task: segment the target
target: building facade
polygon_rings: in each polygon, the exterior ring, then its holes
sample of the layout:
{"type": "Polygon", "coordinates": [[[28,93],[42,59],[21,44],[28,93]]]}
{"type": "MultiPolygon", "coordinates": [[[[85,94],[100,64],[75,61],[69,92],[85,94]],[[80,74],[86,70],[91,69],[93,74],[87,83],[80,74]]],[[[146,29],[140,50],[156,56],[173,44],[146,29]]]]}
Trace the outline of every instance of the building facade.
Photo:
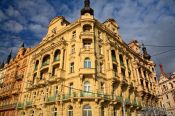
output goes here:
{"type": "Polygon", "coordinates": [[[125,115],[123,116],[135,115],[144,108],[149,107],[154,108],[158,106],[157,97],[155,65],[150,56],[147,52],[145,47],[143,47],[143,54],[140,50],[140,46],[137,41],[133,41],[127,45],[120,36],[118,31],[119,27],[117,23],[114,19],[107,19],[104,23],[100,23],[97,19],[94,18],[94,12],[92,8],[91,9],[89,0],[84,0],[84,7],[81,11],[81,15],[79,19],[72,23],[68,22],[65,18],[60,16],[56,17],[50,22],[47,35],[43,38],[41,42],[29,52],[29,60],[23,91],[20,100],[17,105],[18,115],[23,116],[28,115],[32,116],[36,115],[43,116],[80,116],[118,116],[125,115]]]}
{"type": "Polygon", "coordinates": [[[7,59],[7,62],[2,70],[5,70],[5,72],[3,72],[3,75],[1,79],[0,94],[0,116],[17,116],[17,112],[16,107],[18,102],[20,98],[21,97],[19,97],[22,91],[23,82],[23,78],[25,75],[26,67],[28,63],[27,62],[27,53],[28,53],[30,49],[27,49],[22,45],[19,49],[17,54],[15,58],[11,58],[11,52],[9,55],[7,59]]]}
{"type": "Polygon", "coordinates": [[[159,84],[159,100],[160,98],[159,103],[161,108],[165,108],[166,110],[167,115],[170,116],[174,116],[175,114],[175,73],[171,74],[173,75],[168,76],[164,73],[163,68],[161,65],[161,69],[162,73],[160,77],[159,84]]]}

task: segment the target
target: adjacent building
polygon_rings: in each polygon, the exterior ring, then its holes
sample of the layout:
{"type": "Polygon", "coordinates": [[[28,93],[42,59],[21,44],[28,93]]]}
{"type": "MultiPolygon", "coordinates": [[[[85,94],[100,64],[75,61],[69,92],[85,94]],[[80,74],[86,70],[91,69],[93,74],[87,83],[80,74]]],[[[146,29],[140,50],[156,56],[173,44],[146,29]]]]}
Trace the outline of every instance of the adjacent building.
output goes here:
{"type": "Polygon", "coordinates": [[[80,16],[75,22],[71,23],[61,16],[56,17],[52,19],[48,27],[48,32],[41,42],[32,49],[25,49],[23,45],[20,48],[18,53],[15,59],[9,61],[5,66],[6,72],[3,81],[3,85],[0,90],[4,94],[0,94],[0,103],[1,107],[0,112],[2,116],[11,116],[15,115],[22,116],[101,116],[135,116],[139,113],[155,114],[158,111],[153,109],[158,108],[157,83],[155,68],[155,63],[151,60],[151,56],[147,52],[147,51],[143,44],[142,51],[140,50],[141,46],[136,40],[132,41],[128,44],[124,42],[119,34],[119,27],[116,21],[111,18],[102,23],[95,19],[94,15],[94,11],[90,6],[90,0],[84,0],[84,6],[81,11],[80,16]],[[147,112],[147,107],[155,112],[147,112]]]}
{"type": "Polygon", "coordinates": [[[17,112],[16,107],[18,102],[20,98],[19,94],[20,95],[21,94],[23,86],[23,78],[25,75],[26,68],[28,63],[27,62],[27,53],[31,50],[29,49],[24,48],[24,44],[22,44],[18,51],[17,55],[13,59],[11,53],[9,55],[7,59],[7,61],[5,65],[1,70],[6,71],[2,73],[4,74],[2,76],[1,74],[0,83],[0,116],[17,116],[17,112]]]}
{"type": "Polygon", "coordinates": [[[160,65],[161,72],[162,72],[160,77],[159,84],[159,99],[160,99],[159,101],[160,107],[166,109],[166,111],[167,115],[172,116],[174,116],[175,114],[175,73],[173,73],[170,75],[165,74],[164,69],[163,71],[163,67],[164,66],[160,65]]]}

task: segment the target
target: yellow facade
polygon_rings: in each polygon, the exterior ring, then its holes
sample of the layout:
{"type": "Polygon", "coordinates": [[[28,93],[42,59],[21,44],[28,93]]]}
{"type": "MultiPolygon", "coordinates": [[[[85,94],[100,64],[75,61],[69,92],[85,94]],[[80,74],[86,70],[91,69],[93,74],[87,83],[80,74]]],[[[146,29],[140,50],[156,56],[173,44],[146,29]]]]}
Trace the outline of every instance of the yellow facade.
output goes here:
{"type": "Polygon", "coordinates": [[[167,76],[162,74],[160,77],[159,84],[159,101],[160,107],[163,108],[161,109],[165,111],[168,116],[172,116],[175,115],[175,74],[174,72],[171,76],[167,76]]]}
{"type": "Polygon", "coordinates": [[[131,116],[129,115],[136,116],[141,109],[149,106],[153,108],[157,106],[156,75],[154,62],[148,57],[144,57],[140,50],[140,46],[137,41],[133,41],[127,45],[120,36],[118,31],[119,27],[117,23],[114,19],[109,19],[102,23],[93,17],[93,11],[89,5],[89,1],[85,0],[85,8],[82,9],[80,18],[71,24],[63,17],[59,16],[54,18],[49,25],[47,34],[37,46],[31,49],[28,56],[29,60],[25,77],[24,76],[22,92],[18,100],[19,101],[16,108],[19,116],[75,116],[131,116]]]}

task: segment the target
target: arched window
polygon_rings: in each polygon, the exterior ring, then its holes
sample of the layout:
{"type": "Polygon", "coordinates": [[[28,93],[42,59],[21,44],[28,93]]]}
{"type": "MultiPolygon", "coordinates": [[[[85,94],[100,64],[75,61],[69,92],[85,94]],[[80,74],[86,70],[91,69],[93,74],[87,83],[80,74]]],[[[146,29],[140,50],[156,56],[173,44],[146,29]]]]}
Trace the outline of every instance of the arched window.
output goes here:
{"type": "Polygon", "coordinates": [[[68,116],[73,116],[73,107],[71,106],[69,106],[68,111],[68,116]]]}
{"type": "Polygon", "coordinates": [[[83,25],[83,31],[86,32],[91,30],[92,28],[92,26],[88,24],[84,24],[86,25],[83,25]]]}
{"type": "Polygon", "coordinates": [[[56,50],[54,54],[54,61],[59,61],[60,59],[60,50],[56,50]]]}
{"type": "Polygon", "coordinates": [[[55,107],[53,108],[52,109],[52,116],[57,116],[57,108],[55,107]]]}
{"type": "Polygon", "coordinates": [[[91,62],[89,58],[85,58],[84,63],[84,68],[91,68],[91,62]]]}
{"type": "Polygon", "coordinates": [[[87,80],[85,83],[84,81],[84,91],[85,91],[89,92],[90,90],[90,84],[87,80]]]}
{"type": "Polygon", "coordinates": [[[41,112],[40,111],[39,116],[43,116],[43,112],[41,112]]]}
{"type": "Polygon", "coordinates": [[[31,110],[30,112],[30,116],[34,116],[34,110],[31,110]]]}
{"type": "Polygon", "coordinates": [[[23,112],[25,111],[21,112],[21,116],[25,116],[25,112],[23,112]]]}
{"type": "Polygon", "coordinates": [[[104,116],[105,113],[104,108],[102,105],[101,110],[101,116],[104,116]]]}
{"type": "Polygon", "coordinates": [[[89,105],[85,105],[83,108],[83,116],[92,116],[92,110],[90,106],[89,105]]]}
{"type": "Polygon", "coordinates": [[[85,97],[90,96],[92,95],[90,91],[90,84],[87,80],[84,84],[84,96],[87,96],[85,97]]]}
{"type": "Polygon", "coordinates": [[[123,59],[123,57],[120,53],[119,57],[120,61],[120,65],[123,66],[124,66],[123,59]]]}
{"type": "Polygon", "coordinates": [[[43,57],[42,66],[45,66],[49,64],[50,59],[50,55],[47,55],[43,57]]]}
{"type": "Polygon", "coordinates": [[[35,64],[34,70],[37,70],[38,69],[39,61],[38,59],[35,64]]]}
{"type": "Polygon", "coordinates": [[[115,50],[111,50],[112,61],[116,61],[116,55],[115,50]]]}

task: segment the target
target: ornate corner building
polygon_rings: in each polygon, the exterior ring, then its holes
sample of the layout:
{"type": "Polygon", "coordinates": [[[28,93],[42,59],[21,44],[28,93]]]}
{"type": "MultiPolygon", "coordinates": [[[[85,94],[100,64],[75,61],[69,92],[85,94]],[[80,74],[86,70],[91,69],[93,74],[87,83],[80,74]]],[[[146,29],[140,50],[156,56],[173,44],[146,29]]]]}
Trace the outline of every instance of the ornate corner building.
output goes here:
{"type": "Polygon", "coordinates": [[[161,66],[160,64],[161,71],[162,73],[160,77],[159,84],[159,100],[160,98],[159,103],[161,108],[164,109],[165,109],[167,115],[170,116],[174,116],[175,114],[175,73],[171,73],[173,74],[169,76],[168,75],[164,73],[163,68],[162,64],[161,66]]]}
{"type": "MultiPolygon", "coordinates": [[[[2,84],[8,83],[4,80],[8,77],[7,81],[14,82],[22,82],[20,88],[20,94],[13,94],[14,90],[12,89],[8,97],[1,97],[1,100],[9,100],[12,98],[16,98],[18,102],[15,109],[9,111],[16,112],[16,115],[23,116],[100,116],[128,116],[130,115],[135,116],[140,111],[144,111],[144,108],[150,107],[154,108],[158,107],[157,88],[155,67],[155,63],[151,60],[151,56],[147,52],[146,47],[142,47],[143,53],[140,49],[141,47],[136,40],[126,44],[120,36],[118,31],[119,27],[117,23],[114,19],[107,19],[104,23],[100,23],[97,19],[94,18],[94,12],[92,8],[91,9],[89,0],[84,0],[84,7],[81,11],[81,17],[72,23],[68,22],[64,17],[59,16],[52,19],[48,27],[48,32],[47,34],[38,45],[31,49],[23,59],[18,60],[22,62],[25,59],[27,63],[25,66],[25,71],[22,71],[23,77],[21,81],[15,80],[15,76],[6,76],[6,75],[14,74],[9,69],[16,71],[19,63],[15,62],[14,64],[10,62],[5,68],[6,70],[6,74],[2,84]]],[[[0,113],[6,112],[3,108],[6,102],[2,101],[0,113]]],[[[0,91],[4,90],[4,85],[0,91]]]]}

